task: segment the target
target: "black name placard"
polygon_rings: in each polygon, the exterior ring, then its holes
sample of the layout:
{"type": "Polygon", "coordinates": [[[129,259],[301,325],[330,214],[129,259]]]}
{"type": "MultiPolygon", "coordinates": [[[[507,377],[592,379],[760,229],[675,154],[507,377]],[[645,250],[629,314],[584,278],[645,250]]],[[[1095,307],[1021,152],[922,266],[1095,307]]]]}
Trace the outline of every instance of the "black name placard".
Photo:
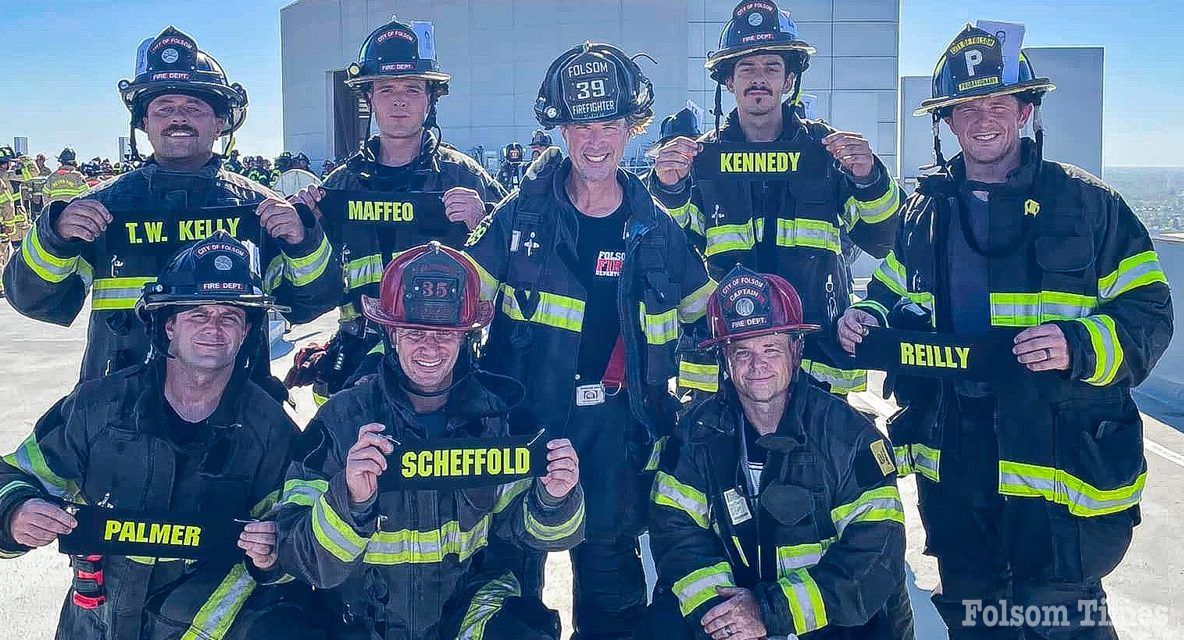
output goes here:
{"type": "Polygon", "coordinates": [[[921,377],[987,382],[1006,380],[1027,371],[1018,362],[1012,350],[1016,330],[998,329],[973,337],[872,327],[861,343],[856,345],[855,364],[861,367],[921,377]]]}
{"type": "Polygon", "coordinates": [[[237,545],[237,540],[245,523],[225,514],[203,513],[172,513],[161,511],[134,511],[104,508],[86,505],[69,505],[78,524],[72,532],[58,538],[60,552],[73,555],[116,555],[164,558],[207,559],[242,554],[237,545]]]}
{"type": "Polygon", "coordinates": [[[460,488],[498,485],[526,478],[546,475],[547,451],[544,440],[536,436],[523,437],[471,438],[430,439],[397,445],[388,458],[390,462],[387,471],[380,476],[380,487],[386,489],[429,489],[446,490],[460,488]]]}
{"type": "Polygon", "coordinates": [[[803,136],[797,136],[793,140],[764,143],[704,143],[700,152],[695,156],[693,167],[697,179],[710,180],[730,179],[737,180],[788,181],[804,175],[819,175],[826,167],[820,164],[826,152],[821,153],[816,149],[803,149],[803,139],[809,141],[803,136]]]}
{"type": "Polygon", "coordinates": [[[353,227],[374,228],[397,228],[413,225],[424,232],[445,234],[458,225],[463,229],[463,223],[452,223],[444,214],[443,193],[438,191],[418,192],[389,192],[327,189],[318,206],[326,217],[343,228],[353,227]]]}

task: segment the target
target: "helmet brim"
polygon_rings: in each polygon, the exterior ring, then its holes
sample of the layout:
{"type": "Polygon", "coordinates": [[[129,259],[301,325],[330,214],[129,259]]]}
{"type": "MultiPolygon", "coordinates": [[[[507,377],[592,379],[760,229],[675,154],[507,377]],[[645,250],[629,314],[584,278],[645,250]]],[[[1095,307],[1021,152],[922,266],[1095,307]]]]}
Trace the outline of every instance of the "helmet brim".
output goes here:
{"type": "Polygon", "coordinates": [[[488,301],[480,301],[477,308],[478,317],[471,325],[445,326],[406,322],[388,314],[382,309],[380,300],[362,294],[361,299],[362,314],[369,320],[385,327],[437,331],[467,332],[479,330],[489,325],[492,321],[494,313],[492,304],[488,301]]]}
{"type": "Polygon", "coordinates": [[[438,72],[428,72],[413,71],[404,73],[395,72],[386,74],[381,74],[361,76],[344,80],[345,84],[355,89],[360,89],[366,85],[374,82],[388,79],[401,78],[421,79],[432,82],[439,82],[446,83],[450,82],[451,78],[449,74],[438,72]]]}
{"type": "Polygon", "coordinates": [[[121,92],[126,107],[134,114],[136,103],[150,94],[152,98],[171,93],[205,95],[224,100],[230,105],[226,125],[220,135],[225,136],[237,131],[245,122],[246,96],[235,89],[237,85],[228,86],[214,83],[191,81],[161,81],[138,85],[133,84],[121,92]]]}
{"type": "Polygon", "coordinates": [[[812,324],[796,324],[792,325],[783,325],[734,335],[715,337],[698,343],[698,349],[717,349],[722,348],[731,342],[779,333],[803,335],[820,331],[822,327],[812,324]]]}
{"type": "Polygon", "coordinates": [[[141,313],[151,312],[162,308],[176,306],[193,307],[209,305],[221,305],[268,310],[274,310],[281,313],[287,313],[291,311],[290,307],[277,304],[271,296],[262,295],[258,296],[245,296],[223,299],[211,298],[203,299],[162,297],[155,297],[151,302],[138,301],[136,310],[141,313]]]}
{"type": "Polygon", "coordinates": [[[1003,87],[989,88],[955,97],[940,97],[923,100],[918,108],[913,112],[913,116],[922,116],[939,110],[979,99],[1030,92],[1038,92],[1042,94],[1056,90],[1056,85],[1047,78],[1036,78],[1032,80],[1003,87]]]}
{"type": "Polygon", "coordinates": [[[739,58],[764,52],[800,52],[810,56],[816,55],[816,49],[803,41],[796,40],[782,43],[759,43],[720,50],[709,55],[705,63],[705,68],[710,72],[714,72],[719,65],[728,61],[733,61],[739,58]]]}

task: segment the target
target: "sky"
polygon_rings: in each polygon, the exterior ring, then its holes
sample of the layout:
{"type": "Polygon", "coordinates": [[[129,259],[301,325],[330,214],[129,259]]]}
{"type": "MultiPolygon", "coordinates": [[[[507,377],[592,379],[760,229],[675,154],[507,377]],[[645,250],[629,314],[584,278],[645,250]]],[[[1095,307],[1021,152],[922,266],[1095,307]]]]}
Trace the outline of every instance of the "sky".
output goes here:
{"type": "MultiPolygon", "coordinates": [[[[127,135],[128,115],[114,87],[119,79],[132,77],[136,48],[144,38],[154,36],[172,22],[195,38],[203,50],[211,51],[235,81],[247,87],[250,103],[247,122],[237,135],[242,152],[276,155],[283,149],[280,74],[279,9],[291,0],[204,0],[198,4],[139,0],[52,0],[48,2],[7,2],[0,4],[0,24],[5,25],[0,83],[0,144],[10,143],[13,136],[29,136],[32,151],[55,155],[66,145],[74,146],[82,158],[117,155],[117,136],[127,135]],[[185,7],[188,16],[170,19],[162,8],[185,7]]],[[[900,69],[901,75],[929,75],[940,52],[965,23],[982,18],[1026,23],[1025,46],[1101,45],[1105,47],[1104,160],[1105,166],[1184,166],[1184,45],[1184,2],[1177,0],[995,0],[989,3],[951,0],[901,0],[900,69]]],[[[781,1],[792,10],[792,1],[781,1]]]]}

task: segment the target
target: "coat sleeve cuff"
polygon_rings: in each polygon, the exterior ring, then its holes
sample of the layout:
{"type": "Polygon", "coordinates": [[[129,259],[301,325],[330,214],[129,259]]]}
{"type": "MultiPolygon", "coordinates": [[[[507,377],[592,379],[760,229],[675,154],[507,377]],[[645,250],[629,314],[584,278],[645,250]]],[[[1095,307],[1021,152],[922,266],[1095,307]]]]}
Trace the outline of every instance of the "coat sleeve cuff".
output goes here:
{"type": "Polygon", "coordinates": [[[324,237],[323,229],[307,207],[303,203],[295,205],[305,231],[304,238],[300,243],[290,244],[282,240],[277,241],[282,252],[287,256],[294,259],[307,257],[319,248],[324,237]]]}
{"type": "Polygon", "coordinates": [[[81,255],[85,247],[85,243],[80,240],[65,240],[56,233],[56,223],[68,203],[64,201],[55,201],[48,206],[47,210],[40,215],[36,223],[38,240],[43,249],[57,257],[65,259],[73,258],[81,255]]]}
{"type": "Polygon", "coordinates": [[[377,494],[367,503],[355,507],[350,501],[349,492],[343,469],[330,478],[329,490],[323,496],[327,503],[344,523],[354,530],[359,536],[370,537],[375,532],[375,509],[371,508],[376,501],[377,494]],[[359,508],[364,509],[360,518],[355,516],[355,511],[359,508]]]}
{"type": "Polygon", "coordinates": [[[887,171],[880,159],[876,156],[872,175],[865,179],[861,180],[852,176],[848,176],[855,198],[862,201],[871,201],[883,196],[892,184],[887,171]]]}

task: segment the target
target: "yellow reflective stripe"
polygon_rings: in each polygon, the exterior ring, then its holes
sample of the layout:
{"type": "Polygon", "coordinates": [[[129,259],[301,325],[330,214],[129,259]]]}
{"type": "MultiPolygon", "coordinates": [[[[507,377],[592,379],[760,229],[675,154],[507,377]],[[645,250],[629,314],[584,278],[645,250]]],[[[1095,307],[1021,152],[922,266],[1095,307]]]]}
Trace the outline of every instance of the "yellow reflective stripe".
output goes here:
{"type": "Polygon", "coordinates": [[[546,542],[552,542],[562,540],[576,534],[584,524],[585,518],[585,510],[583,500],[579,505],[578,510],[565,521],[555,524],[547,524],[539,521],[528,507],[529,503],[524,501],[523,507],[525,531],[538,540],[546,542]]]}
{"type": "Polygon", "coordinates": [[[717,595],[716,587],[734,587],[735,583],[730,565],[726,562],[721,562],[716,564],[696,570],[673,583],[673,590],[679,601],[681,613],[684,617],[690,615],[695,609],[717,595]]]}
{"type": "Polygon", "coordinates": [[[516,597],[521,595],[521,588],[514,574],[507,573],[487,583],[478,589],[471,600],[460,626],[457,640],[483,640],[485,627],[489,620],[500,611],[506,599],[510,597],[516,597]]]}
{"type": "Polygon", "coordinates": [[[182,640],[221,640],[226,634],[238,613],[257,585],[241,562],[234,566],[211,596],[198,611],[187,631],[181,636],[182,640]]]}
{"type": "Polygon", "coordinates": [[[488,544],[491,515],[486,513],[469,530],[461,530],[459,521],[449,521],[437,530],[420,531],[407,529],[392,532],[378,531],[369,540],[366,546],[363,562],[374,565],[429,564],[442,562],[448,555],[455,555],[462,563],[488,544]]]}
{"type": "Polygon", "coordinates": [[[853,197],[849,198],[845,204],[851,220],[860,220],[868,224],[875,224],[888,219],[899,209],[901,191],[894,182],[890,182],[888,191],[882,196],[870,201],[863,201],[853,197]]]}
{"type": "Polygon", "coordinates": [[[43,280],[55,284],[63,281],[76,271],[79,257],[61,258],[48,251],[41,242],[37,226],[35,224],[29,231],[22,245],[22,256],[26,265],[43,280]]]}
{"type": "Polygon", "coordinates": [[[841,369],[819,362],[802,358],[801,369],[819,381],[829,384],[831,393],[844,395],[848,393],[863,391],[867,389],[867,371],[861,369],[847,370],[841,369]]]}
{"type": "MultiPolygon", "coordinates": [[[[663,436],[654,441],[649,458],[643,470],[647,472],[657,470],[663,452],[669,440],[669,436],[663,436]]],[[[0,491],[1,496],[3,491],[0,491]]]]}
{"type": "Polygon", "coordinates": [[[366,353],[368,355],[384,355],[386,352],[385,341],[380,341],[366,353]]]}
{"type": "Polygon", "coordinates": [[[75,481],[64,478],[56,474],[48,465],[37,441],[35,434],[30,434],[16,449],[13,453],[3,456],[3,461],[9,466],[20,470],[34,477],[40,481],[45,490],[56,497],[73,499],[80,496],[80,490],[75,481]]]}
{"type": "Polygon", "coordinates": [[[909,445],[901,445],[899,446],[894,446],[893,450],[895,462],[897,469],[897,476],[902,478],[912,474],[916,471],[912,458],[909,445]]]}
{"type": "Polygon", "coordinates": [[[1110,514],[1125,510],[1139,504],[1146,480],[1146,471],[1139,475],[1131,484],[1108,490],[1099,489],[1066,471],[1049,467],[1004,460],[999,461],[999,492],[1004,495],[1023,497],[1042,497],[1048,501],[1066,506],[1071,514],[1083,517],[1090,517],[1110,514]]]}
{"type": "Polygon", "coordinates": [[[382,255],[370,255],[349,261],[344,266],[347,288],[351,290],[367,285],[380,283],[384,268],[382,255]]]}
{"type": "Polygon", "coordinates": [[[277,490],[267,494],[252,507],[250,511],[251,516],[255,518],[260,518],[267,514],[275,506],[281,495],[281,490],[277,490]]]}
{"type": "Polygon", "coordinates": [[[481,283],[481,298],[484,300],[493,301],[498,292],[499,284],[498,280],[491,274],[475,259],[467,253],[462,253],[475,268],[479,276],[481,283]]]}
{"type": "Polygon", "coordinates": [[[685,359],[680,359],[679,366],[678,385],[685,388],[714,393],[718,390],[719,367],[716,363],[706,364],[692,362],[685,359]]]}
{"type": "Polygon", "coordinates": [[[706,219],[702,212],[699,208],[692,200],[688,199],[687,203],[679,207],[672,207],[667,209],[670,215],[679,226],[694,232],[701,236],[703,235],[706,225],[706,219]]]}
{"type": "Polygon", "coordinates": [[[92,296],[92,309],[96,311],[109,310],[128,310],[134,308],[142,293],[144,285],[155,281],[156,277],[118,277],[116,278],[98,278],[93,281],[92,296]]]}
{"type": "Polygon", "coordinates": [[[786,576],[797,570],[811,567],[817,564],[821,559],[826,550],[836,539],[831,538],[818,542],[776,547],[776,554],[778,576],[786,576]]]}
{"type": "Polygon", "coordinates": [[[547,292],[540,292],[538,305],[532,317],[527,319],[519,307],[514,294],[514,289],[508,285],[502,285],[502,312],[513,320],[526,321],[576,332],[581,330],[584,317],[585,303],[581,300],[547,292]]]}
{"type": "Polygon", "coordinates": [[[497,496],[493,510],[493,513],[499,513],[502,511],[525,490],[534,486],[534,479],[523,479],[499,486],[497,490],[497,496]]]}
{"type": "Polygon", "coordinates": [[[1100,314],[1100,315],[1084,317],[1076,320],[1085,327],[1090,338],[1095,360],[1095,368],[1093,374],[1083,380],[1094,386],[1104,386],[1113,382],[1117,375],[1124,360],[1124,351],[1119,338],[1114,320],[1110,315],[1100,314]]]}
{"type": "Polygon", "coordinates": [[[922,444],[916,443],[911,445],[911,450],[913,465],[916,471],[934,483],[940,482],[940,450],[932,448],[922,444]]]}
{"type": "Polygon", "coordinates": [[[828,619],[820,590],[817,584],[806,569],[799,569],[777,579],[778,584],[787,600],[793,620],[796,635],[801,635],[828,626],[828,619]]]}
{"type": "Polygon", "coordinates": [[[342,562],[352,562],[366,547],[365,539],[354,531],[333,509],[328,503],[323,494],[314,504],[311,512],[312,528],[316,540],[320,546],[342,562]]]}
{"type": "Polygon", "coordinates": [[[355,319],[362,315],[355,307],[353,303],[346,303],[338,307],[339,317],[339,323],[345,323],[355,319]]]}
{"type": "Polygon", "coordinates": [[[992,326],[1009,327],[1029,327],[1053,320],[1066,320],[1079,318],[1089,315],[1097,307],[1097,298],[1090,296],[1054,291],[1041,291],[1032,293],[1009,292],[1005,293],[993,292],[989,294],[992,326]]]}
{"type": "Polygon", "coordinates": [[[285,259],[282,254],[274,256],[267,266],[262,277],[264,290],[269,293],[276,290],[282,283],[285,271],[285,259]]]}
{"type": "Polygon", "coordinates": [[[873,312],[873,315],[878,314],[882,321],[886,321],[890,314],[889,309],[878,301],[868,298],[851,304],[853,308],[862,309],[866,311],[873,312]]]}
{"type": "Polygon", "coordinates": [[[866,491],[854,501],[837,507],[831,511],[831,517],[840,538],[846,528],[853,524],[861,522],[877,522],[890,521],[897,522],[903,525],[905,516],[900,496],[896,486],[890,485],[866,491]]]}
{"type": "Polygon", "coordinates": [[[896,257],[894,251],[890,251],[875,272],[873,272],[873,278],[881,283],[899,296],[906,296],[908,292],[906,281],[906,271],[904,266],[896,257]]]}
{"type": "Polygon", "coordinates": [[[319,479],[304,480],[300,479],[290,479],[285,482],[283,487],[282,502],[311,507],[324,493],[328,491],[329,485],[328,481],[319,479]]]}
{"type": "Polygon", "coordinates": [[[680,301],[678,310],[679,320],[685,324],[693,323],[705,316],[710,296],[714,291],[717,285],[715,281],[709,278],[706,283],[680,301]]]}
{"type": "Polygon", "coordinates": [[[708,529],[708,502],[705,494],[692,486],[681,483],[673,476],[662,471],[657,471],[651,494],[651,499],[654,504],[676,509],[684,513],[703,529],[708,529]]]}
{"type": "Polygon", "coordinates": [[[327,237],[323,235],[320,243],[315,250],[303,257],[293,258],[282,252],[281,253],[285,262],[285,276],[295,287],[305,286],[313,282],[324,273],[332,258],[332,250],[327,237]]]}
{"type": "Polygon", "coordinates": [[[755,244],[756,234],[754,230],[753,220],[739,224],[718,225],[706,229],[706,237],[705,256],[709,258],[715,255],[731,251],[742,251],[751,249],[755,244]]]}
{"type": "Polygon", "coordinates": [[[677,313],[677,308],[656,314],[649,314],[644,301],[639,303],[640,309],[639,320],[648,345],[659,346],[678,339],[679,335],[679,327],[677,313]]]}
{"type": "Polygon", "coordinates": [[[839,254],[842,252],[839,229],[834,225],[824,221],[809,219],[777,219],[776,245],[784,247],[803,247],[829,251],[839,254]]]}
{"type": "Polygon", "coordinates": [[[1099,279],[1098,284],[1098,296],[1104,302],[1112,300],[1125,293],[1136,288],[1159,282],[1167,284],[1167,280],[1155,251],[1149,250],[1129,257],[1121,261],[1115,271],[1099,279]]]}

